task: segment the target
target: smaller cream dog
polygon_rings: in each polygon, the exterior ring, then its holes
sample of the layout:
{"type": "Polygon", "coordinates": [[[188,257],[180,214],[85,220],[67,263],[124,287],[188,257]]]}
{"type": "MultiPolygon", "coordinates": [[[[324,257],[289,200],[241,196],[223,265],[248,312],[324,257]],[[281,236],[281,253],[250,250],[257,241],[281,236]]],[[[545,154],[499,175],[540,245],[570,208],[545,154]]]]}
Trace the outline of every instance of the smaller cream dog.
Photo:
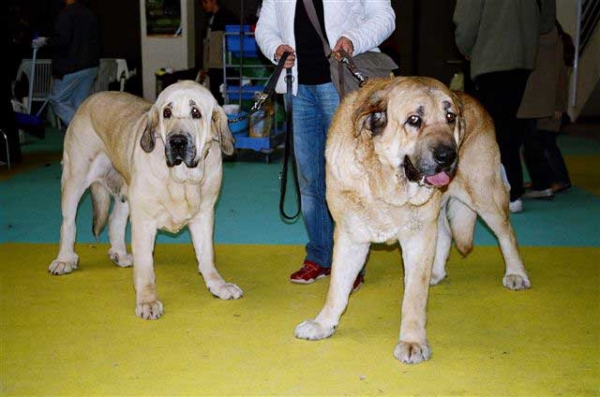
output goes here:
{"type": "Polygon", "coordinates": [[[111,195],[115,202],[109,221],[110,259],[119,266],[126,267],[134,264],[134,284],[136,292],[136,316],[145,319],[158,319],[163,313],[163,306],[157,295],[153,262],[153,253],[157,229],[176,232],[187,226],[191,234],[200,272],[210,293],[222,299],[236,299],[242,296],[242,290],[234,284],[226,282],[215,268],[213,243],[214,207],[219,194],[222,178],[222,153],[231,154],[234,149],[234,139],[228,127],[226,115],[209,91],[193,81],[182,81],[167,87],[153,104],[130,94],[117,92],[103,92],[90,96],[79,108],[67,131],[64,143],[61,204],[63,217],[58,258],[51,263],[48,271],[55,275],[68,274],[77,268],[79,259],[74,250],[76,231],[75,219],[79,201],[86,190],[90,187],[94,212],[93,231],[97,237],[108,220],[111,195]],[[132,255],[126,251],[125,234],[127,220],[130,215],[131,221],[132,255]]]}

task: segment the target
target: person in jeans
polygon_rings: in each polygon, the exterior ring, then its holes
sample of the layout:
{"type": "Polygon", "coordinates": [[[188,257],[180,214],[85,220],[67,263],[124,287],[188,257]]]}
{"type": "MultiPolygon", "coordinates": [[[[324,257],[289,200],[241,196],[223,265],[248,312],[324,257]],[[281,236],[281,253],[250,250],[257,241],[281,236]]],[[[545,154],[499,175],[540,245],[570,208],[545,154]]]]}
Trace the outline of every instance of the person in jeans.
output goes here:
{"type": "Polygon", "coordinates": [[[49,37],[40,37],[33,40],[32,45],[35,49],[47,45],[52,46],[53,54],[52,66],[54,81],[49,100],[55,113],[66,125],[70,123],[79,105],[91,94],[94,81],[98,74],[100,51],[98,24],[97,18],[90,9],[77,0],[64,0],[65,7],[59,13],[55,26],[55,36],[49,37]]]}
{"type": "MultiPolygon", "coordinates": [[[[522,196],[524,192],[522,167],[520,153],[523,136],[529,129],[516,118],[530,72],[534,69],[540,34],[548,32],[553,27],[555,15],[551,11],[556,9],[554,0],[511,0],[495,1],[473,0],[457,0],[453,18],[455,25],[455,41],[460,52],[471,61],[471,78],[475,83],[477,91],[476,95],[493,119],[496,131],[496,138],[500,149],[501,161],[511,188],[509,208],[511,212],[523,212],[522,196]]],[[[541,164],[541,153],[531,153],[531,156],[537,155],[536,162],[541,164]]]]}
{"type": "MultiPolygon", "coordinates": [[[[325,172],[325,147],[329,125],[341,99],[331,80],[328,61],[320,37],[310,21],[303,0],[291,1],[263,0],[255,32],[256,42],[265,56],[276,63],[285,51],[291,54],[286,61],[285,68],[291,68],[293,77],[293,139],[300,189],[302,214],[309,240],[305,248],[306,252],[301,268],[290,276],[291,282],[308,284],[330,274],[332,259],[334,225],[326,203],[325,172]]],[[[395,15],[389,0],[312,0],[323,31],[328,39],[333,52],[343,49],[352,55],[376,49],[395,30],[395,15]]],[[[283,72],[276,86],[276,91],[283,94],[287,91],[283,72]]],[[[361,272],[354,284],[354,292],[362,285],[365,276],[361,272]]]]}

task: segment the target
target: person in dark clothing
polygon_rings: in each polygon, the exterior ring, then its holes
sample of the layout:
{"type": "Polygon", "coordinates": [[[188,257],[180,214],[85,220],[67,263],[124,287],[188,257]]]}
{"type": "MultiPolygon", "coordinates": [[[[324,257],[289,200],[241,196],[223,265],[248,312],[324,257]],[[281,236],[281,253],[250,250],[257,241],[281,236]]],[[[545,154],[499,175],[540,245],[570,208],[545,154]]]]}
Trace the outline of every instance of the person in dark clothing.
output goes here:
{"type": "Polygon", "coordinates": [[[222,5],[220,0],[201,0],[202,6],[208,17],[207,28],[203,41],[203,60],[204,66],[201,72],[202,80],[208,75],[209,80],[210,90],[221,106],[224,101],[220,91],[220,87],[223,83],[223,51],[222,40],[226,25],[239,25],[240,21],[238,17],[230,10],[222,5]]]}
{"type": "Polygon", "coordinates": [[[54,53],[53,58],[53,77],[55,78],[52,91],[49,98],[54,111],[65,124],[69,124],[79,106],[91,93],[93,84],[98,72],[100,53],[98,22],[92,11],[78,0],[64,0],[65,6],[59,14],[55,26],[55,35],[49,38],[41,37],[33,40],[32,45],[35,49],[47,45],[51,45],[54,53]]]}
{"type": "Polygon", "coordinates": [[[21,2],[11,2],[3,3],[2,13],[0,11],[0,29],[2,29],[1,51],[8,58],[8,62],[7,72],[2,76],[1,83],[1,88],[2,101],[0,105],[0,130],[7,135],[8,155],[4,146],[3,138],[0,138],[0,162],[8,162],[8,156],[12,164],[21,162],[22,154],[19,140],[19,136],[11,100],[13,96],[12,80],[15,76],[22,58],[26,57],[25,48],[29,52],[28,41],[25,37],[30,37],[29,26],[26,19],[22,17],[24,13],[21,2]]]}
{"type": "Polygon", "coordinates": [[[555,16],[551,13],[555,0],[524,1],[516,0],[493,1],[475,0],[457,0],[453,16],[455,27],[455,41],[462,54],[470,61],[471,77],[477,88],[476,95],[493,119],[502,162],[510,188],[510,211],[514,213],[523,211],[523,176],[520,153],[523,136],[526,132],[526,125],[517,118],[517,114],[529,76],[534,67],[540,34],[548,32],[552,27],[555,16]]]}

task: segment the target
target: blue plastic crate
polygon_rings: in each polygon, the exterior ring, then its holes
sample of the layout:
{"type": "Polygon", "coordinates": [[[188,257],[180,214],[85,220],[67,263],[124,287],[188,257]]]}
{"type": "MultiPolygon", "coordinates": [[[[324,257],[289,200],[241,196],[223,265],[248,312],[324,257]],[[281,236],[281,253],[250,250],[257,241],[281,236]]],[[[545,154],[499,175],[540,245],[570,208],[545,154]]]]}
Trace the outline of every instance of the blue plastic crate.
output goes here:
{"type": "MultiPolygon", "coordinates": [[[[236,137],[241,136],[247,136],[249,127],[249,118],[243,118],[243,119],[229,124],[229,129],[236,137]]],[[[246,116],[247,112],[243,112],[236,114],[228,114],[227,116],[229,120],[234,120],[238,118],[246,116]]]]}
{"type": "MultiPolygon", "coordinates": [[[[259,51],[256,41],[253,35],[240,35],[240,25],[225,25],[226,39],[226,45],[227,51],[231,52],[233,56],[239,57],[243,54],[244,57],[254,58],[258,57],[259,51]],[[232,33],[238,33],[237,35],[232,33]]],[[[242,30],[245,34],[250,32],[250,25],[244,25],[242,30]]]]}

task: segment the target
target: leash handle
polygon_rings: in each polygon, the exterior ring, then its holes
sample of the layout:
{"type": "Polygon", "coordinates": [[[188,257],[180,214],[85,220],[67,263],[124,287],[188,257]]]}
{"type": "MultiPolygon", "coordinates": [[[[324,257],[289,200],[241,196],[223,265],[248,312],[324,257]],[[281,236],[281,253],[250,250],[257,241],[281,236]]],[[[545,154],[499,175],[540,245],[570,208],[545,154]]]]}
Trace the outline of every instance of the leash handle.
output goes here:
{"type": "Polygon", "coordinates": [[[287,83],[286,106],[286,123],[287,125],[284,148],[284,156],[282,170],[280,176],[280,197],[279,208],[280,214],[285,220],[292,221],[296,219],[301,214],[301,207],[300,192],[297,174],[297,167],[294,154],[293,142],[292,89],[293,78],[291,69],[287,69],[285,78],[287,83]],[[287,214],[284,207],[287,185],[288,163],[291,158],[292,164],[292,168],[297,201],[297,211],[292,215],[287,214]]]}
{"type": "Polygon", "coordinates": [[[258,95],[256,100],[251,109],[252,112],[255,112],[261,109],[272,94],[274,92],[277,81],[278,81],[284,66],[290,54],[289,52],[284,52],[278,62],[271,77],[270,78],[267,83],[264,90],[258,95]]]}

